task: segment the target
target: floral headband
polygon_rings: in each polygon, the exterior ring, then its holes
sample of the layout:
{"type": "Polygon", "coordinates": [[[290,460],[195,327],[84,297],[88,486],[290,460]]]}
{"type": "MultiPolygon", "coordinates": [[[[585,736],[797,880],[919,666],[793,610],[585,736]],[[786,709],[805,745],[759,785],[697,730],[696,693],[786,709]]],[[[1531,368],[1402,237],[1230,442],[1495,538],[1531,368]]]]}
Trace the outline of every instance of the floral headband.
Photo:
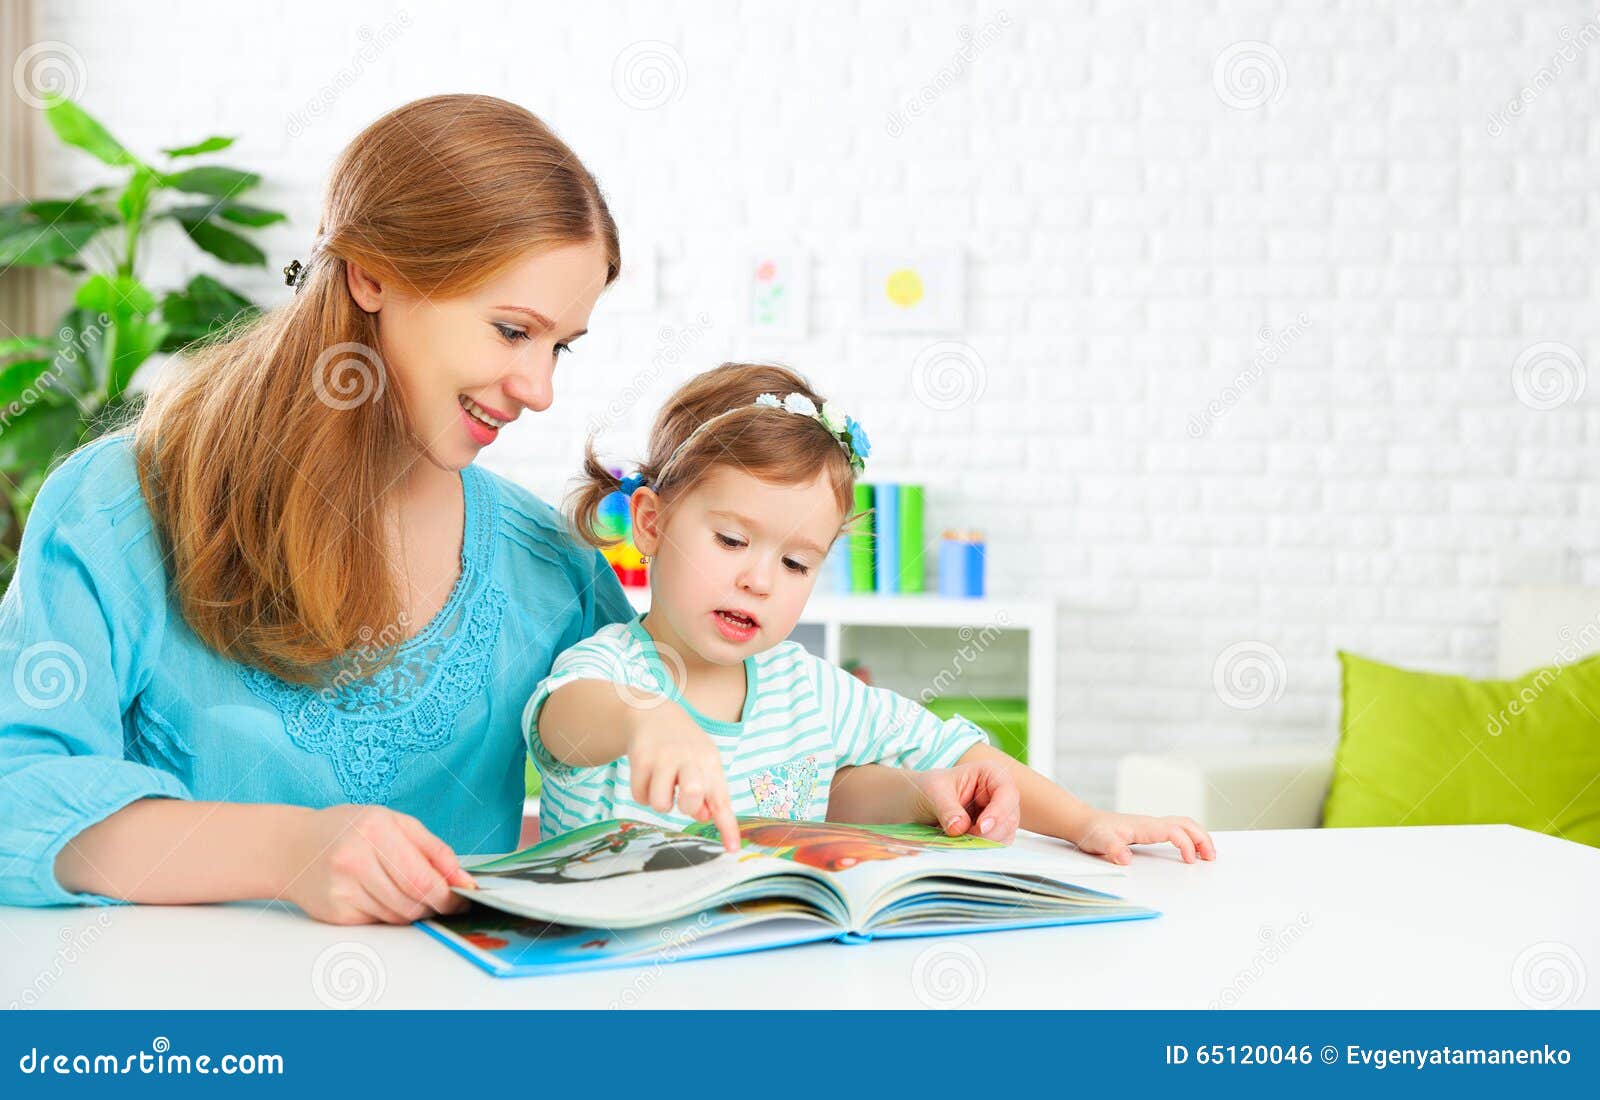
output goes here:
{"type": "MultiPolygon", "coordinates": [[[[811,399],[801,393],[790,393],[781,400],[773,393],[763,393],[753,401],[755,406],[807,417],[821,425],[844,450],[855,473],[862,473],[871,449],[869,439],[860,424],[830,401],[825,401],[820,410],[811,399]]],[[[748,406],[740,406],[716,415],[701,423],[673,451],[661,468],[662,475],[690,443],[712,425],[748,406]]],[[[647,484],[643,475],[635,473],[621,479],[621,491],[630,497],[638,488],[647,484]]]]}

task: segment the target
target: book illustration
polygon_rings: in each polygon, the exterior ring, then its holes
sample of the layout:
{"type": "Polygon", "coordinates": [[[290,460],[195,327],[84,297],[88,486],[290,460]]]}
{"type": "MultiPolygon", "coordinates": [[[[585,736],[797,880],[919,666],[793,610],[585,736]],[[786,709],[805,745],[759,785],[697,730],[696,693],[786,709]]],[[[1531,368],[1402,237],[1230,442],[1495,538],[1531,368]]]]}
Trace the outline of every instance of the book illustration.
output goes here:
{"type": "MultiPolygon", "coordinates": [[[[884,825],[861,825],[766,818],[745,817],[739,818],[742,845],[763,850],[775,856],[826,871],[842,871],[866,861],[896,859],[938,849],[968,849],[1004,847],[993,841],[968,835],[952,837],[929,826],[910,824],[884,825]]],[[[683,831],[691,835],[718,836],[714,823],[694,823],[683,831]]]]}
{"type": "Polygon", "coordinates": [[[618,876],[687,868],[712,861],[724,852],[719,840],[677,833],[658,826],[632,821],[618,821],[581,828],[556,841],[559,846],[548,856],[523,862],[511,869],[490,872],[497,876],[547,884],[577,883],[618,876]]]}
{"type": "Polygon", "coordinates": [[[741,851],[723,852],[715,825],[704,821],[679,830],[639,820],[603,820],[512,854],[466,863],[478,886],[456,890],[474,904],[465,911],[423,923],[422,928],[495,975],[540,974],[738,953],[826,940],[857,944],[880,938],[1145,919],[1157,912],[1079,884],[1084,879],[1125,874],[1121,869],[1071,850],[1021,850],[976,836],[947,836],[937,828],[920,824],[862,825],[765,817],[740,817],[741,851]]]}

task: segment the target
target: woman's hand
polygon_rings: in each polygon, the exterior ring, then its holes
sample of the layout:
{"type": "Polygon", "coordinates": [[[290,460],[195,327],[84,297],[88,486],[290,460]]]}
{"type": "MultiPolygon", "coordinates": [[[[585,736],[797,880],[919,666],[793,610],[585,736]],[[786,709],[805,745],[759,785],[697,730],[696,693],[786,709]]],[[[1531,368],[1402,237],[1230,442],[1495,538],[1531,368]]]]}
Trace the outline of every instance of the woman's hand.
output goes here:
{"type": "Polygon", "coordinates": [[[740,836],[717,747],[680,706],[670,703],[637,712],[629,732],[627,750],[633,799],[662,813],[670,812],[676,804],[679,811],[697,821],[714,820],[725,849],[733,853],[740,849],[740,836]]]}
{"type": "Polygon", "coordinates": [[[451,890],[452,886],[475,887],[475,882],[463,869],[451,849],[413,817],[378,806],[342,805],[309,813],[298,827],[287,853],[290,881],[283,894],[315,919],[335,924],[387,923],[402,924],[464,909],[469,903],[451,890]]]}
{"type": "Polygon", "coordinates": [[[1186,863],[1217,858],[1214,843],[1205,829],[1189,817],[1173,816],[1160,817],[1125,814],[1096,810],[1088,819],[1080,833],[1067,837],[1082,851],[1099,856],[1115,864],[1129,864],[1132,858],[1131,844],[1170,842],[1179,849],[1186,863]]]}
{"type": "Polygon", "coordinates": [[[1002,763],[992,760],[980,760],[957,764],[953,767],[914,773],[928,819],[938,824],[947,835],[975,834],[1006,844],[1012,843],[1020,823],[1020,791],[1016,780],[1002,763]]]}

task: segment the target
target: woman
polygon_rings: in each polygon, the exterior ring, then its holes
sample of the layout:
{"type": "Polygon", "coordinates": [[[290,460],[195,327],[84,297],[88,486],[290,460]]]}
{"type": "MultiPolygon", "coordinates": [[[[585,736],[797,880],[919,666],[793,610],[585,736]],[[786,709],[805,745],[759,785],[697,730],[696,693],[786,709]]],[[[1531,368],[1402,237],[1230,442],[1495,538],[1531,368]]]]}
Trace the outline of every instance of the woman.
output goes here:
{"type": "MultiPolygon", "coordinates": [[[[13,583],[0,607],[0,665],[16,690],[0,696],[0,904],[191,902],[283,897],[330,923],[404,922],[461,907],[450,887],[471,884],[455,853],[510,850],[519,829],[525,753],[518,712],[559,651],[633,612],[603,558],[571,541],[557,513],[524,490],[471,464],[507,422],[551,406],[553,373],[620,268],[618,231],[594,178],[548,128],[523,108],[487,96],[440,96],[401,106],[360,133],[334,166],[318,237],[290,302],[229,339],[191,354],[181,373],[157,387],[135,427],[81,448],[45,481],[29,518],[13,583]]],[[[1005,786],[1003,776],[971,770],[916,778],[912,801],[967,829],[971,807],[1005,786]]],[[[845,818],[903,817],[912,778],[887,768],[862,768],[830,806],[845,818]]]]}

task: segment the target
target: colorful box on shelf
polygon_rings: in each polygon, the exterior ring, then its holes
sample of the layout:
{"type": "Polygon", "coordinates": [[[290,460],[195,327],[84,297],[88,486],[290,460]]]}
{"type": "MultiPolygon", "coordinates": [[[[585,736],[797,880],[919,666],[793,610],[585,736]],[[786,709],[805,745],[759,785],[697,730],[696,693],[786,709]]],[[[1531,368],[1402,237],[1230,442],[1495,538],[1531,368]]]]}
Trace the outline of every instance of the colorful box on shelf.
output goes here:
{"type": "Polygon", "coordinates": [[[993,745],[1024,763],[1028,763],[1028,707],[1026,698],[942,696],[927,701],[925,705],[930,712],[945,720],[960,715],[989,734],[993,745]]]}

